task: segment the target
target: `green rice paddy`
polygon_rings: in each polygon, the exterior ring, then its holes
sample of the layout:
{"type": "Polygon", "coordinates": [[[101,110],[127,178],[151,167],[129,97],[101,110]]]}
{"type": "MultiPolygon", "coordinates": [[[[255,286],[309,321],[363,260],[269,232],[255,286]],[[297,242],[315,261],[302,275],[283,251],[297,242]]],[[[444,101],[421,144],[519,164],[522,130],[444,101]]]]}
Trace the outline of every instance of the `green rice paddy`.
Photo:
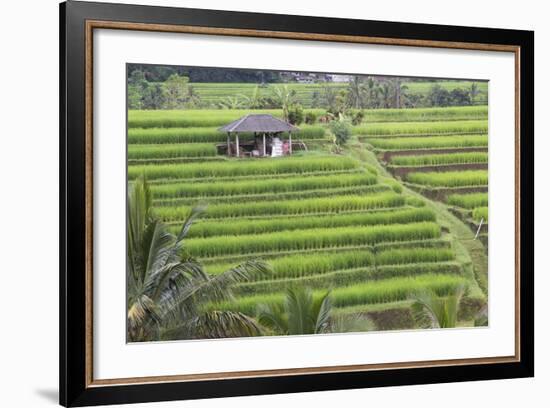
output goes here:
{"type": "MultiPolygon", "coordinates": [[[[341,154],[330,153],[328,128],[325,124],[301,125],[296,137],[309,147],[308,151],[290,157],[234,159],[218,155],[216,144],[225,144],[228,137],[217,129],[253,110],[130,111],[128,115],[128,182],[144,174],[151,186],[156,214],[176,233],[194,205],[205,205],[205,210],[190,229],[183,251],[203,263],[208,274],[217,275],[242,261],[253,258],[263,258],[272,266],[269,274],[236,286],[234,300],[217,306],[255,316],[259,303],[283,302],[284,292],[289,285],[300,284],[311,287],[316,298],[330,288],[335,313],[351,310],[384,310],[399,302],[405,302],[415,293],[429,288],[443,296],[464,283],[476,293],[480,290],[469,269],[472,259],[457,247],[457,239],[437,208],[409,190],[408,185],[444,189],[487,186],[487,170],[468,170],[467,165],[488,163],[487,151],[460,151],[467,147],[487,148],[487,105],[466,107],[366,110],[363,123],[354,127],[353,132],[361,147],[346,147],[341,154]],[[373,149],[376,153],[406,151],[407,155],[394,155],[385,166],[435,166],[435,171],[423,172],[415,169],[402,180],[389,179],[376,162],[375,155],[366,149],[373,149]],[[441,171],[445,165],[465,165],[463,170],[441,171]],[[431,154],[425,150],[440,149],[431,154]]],[[[487,219],[488,194],[476,193],[448,194],[444,204],[467,211],[472,220],[487,219]]],[[[242,84],[196,84],[195,89],[203,99],[215,100],[222,96],[253,91],[242,84]]],[[[297,87],[299,98],[307,99],[312,91],[307,87],[297,87]]],[[[414,92],[423,92],[422,84],[409,83],[414,92]]],[[[261,111],[281,117],[281,110],[261,111]]],[[[316,108],[318,116],[325,112],[316,108]]]]}

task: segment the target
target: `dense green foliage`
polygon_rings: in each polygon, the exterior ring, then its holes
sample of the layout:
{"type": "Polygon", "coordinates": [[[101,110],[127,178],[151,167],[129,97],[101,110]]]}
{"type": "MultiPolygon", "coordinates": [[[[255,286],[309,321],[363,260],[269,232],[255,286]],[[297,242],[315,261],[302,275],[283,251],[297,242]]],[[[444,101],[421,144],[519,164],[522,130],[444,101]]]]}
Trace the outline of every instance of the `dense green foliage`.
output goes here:
{"type": "Polygon", "coordinates": [[[333,111],[336,104],[340,104],[347,109],[425,107],[437,106],[444,107],[486,104],[488,91],[487,82],[467,81],[430,81],[419,79],[389,78],[352,75],[346,82],[326,82],[329,78],[323,74],[308,74],[313,83],[298,83],[292,74],[274,71],[244,70],[229,68],[213,68],[162,66],[131,64],[128,69],[128,103],[131,109],[141,108],[150,109],[168,109],[174,106],[185,108],[230,107],[240,108],[261,107],[272,107],[279,102],[273,91],[284,83],[287,87],[295,102],[306,107],[322,107],[333,111]]]}

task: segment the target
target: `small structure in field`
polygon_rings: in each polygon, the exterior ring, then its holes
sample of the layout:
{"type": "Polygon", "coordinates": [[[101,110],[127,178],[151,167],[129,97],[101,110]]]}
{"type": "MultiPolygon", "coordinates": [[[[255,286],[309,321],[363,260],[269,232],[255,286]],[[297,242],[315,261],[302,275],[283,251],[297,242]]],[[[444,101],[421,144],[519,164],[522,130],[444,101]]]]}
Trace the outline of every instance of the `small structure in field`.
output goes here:
{"type": "Polygon", "coordinates": [[[249,114],[227,125],[220,128],[219,130],[227,133],[227,155],[239,157],[242,156],[270,156],[274,157],[286,154],[292,154],[292,132],[300,130],[291,124],[268,114],[249,114]],[[239,134],[253,134],[253,140],[239,141],[239,134]],[[288,134],[288,140],[281,139],[284,133],[288,134]],[[232,136],[234,136],[235,142],[232,144],[232,136]]]}

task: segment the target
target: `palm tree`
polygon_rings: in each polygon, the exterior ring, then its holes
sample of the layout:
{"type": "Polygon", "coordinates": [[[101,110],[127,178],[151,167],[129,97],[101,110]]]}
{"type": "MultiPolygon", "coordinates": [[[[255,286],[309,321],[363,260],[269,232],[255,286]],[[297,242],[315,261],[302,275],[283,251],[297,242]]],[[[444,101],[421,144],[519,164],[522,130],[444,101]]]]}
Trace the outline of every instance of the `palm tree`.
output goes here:
{"type": "Polygon", "coordinates": [[[331,317],[330,324],[326,331],[333,333],[340,333],[359,332],[372,331],[376,329],[376,326],[372,320],[363,313],[353,313],[349,314],[342,314],[335,316],[331,317]]]}
{"type": "Polygon", "coordinates": [[[276,101],[281,108],[283,112],[283,120],[288,121],[289,113],[290,106],[295,103],[296,97],[295,92],[289,89],[286,84],[281,86],[275,87],[273,89],[273,96],[276,101]]]}
{"type": "Polygon", "coordinates": [[[243,98],[233,97],[225,97],[225,98],[217,104],[223,109],[239,109],[243,107],[243,105],[247,102],[242,99],[243,98]]]}
{"type": "Polygon", "coordinates": [[[329,325],[329,321],[331,308],[331,303],[328,291],[319,297],[313,296],[312,290],[299,286],[287,288],[285,299],[283,303],[265,304],[258,307],[258,319],[260,323],[270,329],[277,334],[284,335],[314,334],[318,334],[326,331],[329,325]]]}
{"type": "Polygon", "coordinates": [[[252,276],[267,273],[267,265],[262,261],[248,261],[214,277],[209,276],[198,261],[189,256],[183,255],[184,240],[193,222],[204,209],[200,207],[194,208],[184,222],[178,236],[171,234],[163,223],[152,214],[152,195],[144,178],[139,178],[133,184],[128,199],[127,232],[127,280],[128,284],[127,305],[128,341],[147,341],[165,339],[233,337],[258,335],[261,331],[257,323],[245,314],[229,311],[217,311],[211,305],[232,299],[231,286],[236,283],[249,280],[252,276]]]}
{"type": "Polygon", "coordinates": [[[256,85],[253,89],[251,95],[249,96],[243,94],[239,95],[248,109],[257,109],[261,108],[261,96],[260,89],[258,85],[256,85]]]}
{"type": "Polygon", "coordinates": [[[326,85],[323,90],[323,98],[327,108],[329,111],[333,111],[336,104],[337,94],[334,88],[330,86],[326,85]]]}
{"type": "Polygon", "coordinates": [[[364,107],[364,93],[365,91],[363,82],[359,76],[354,75],[348,84],[348,96],[352,107],[357,108],[355,109],[360,109],[364,107]]]}
{"type": "Polygon", "coordinates": [[[460,303],[465,291],[463,286],[459,286],[454,292],[445,297],[439,297],[434,291],[425,291],[413,297],[415,301],[412,306],[413,313],[419,325],[426,328],[452,328],[456,327],[460,303]]]}
{"type": "Polygon", "coordinates": [[[393,87],[395,95],[395,107],[399,109],[403,107],[403,99],[405,92],[408,88],[407,86],[403,84],[401,78],[395,78],[392,82],[393,87]]]}
{"type": "Polygon", "coordinates": [[[369,77],[366,82],[365,87],[367,98],[367,103],[368,107],[373,108],[379,107],[379,99],[380,87],[377,81],[373,77],[369,77]]]}
{"type": "Polygon", "coordinates": [[[478,84],[476,82],[472,82],[468,90],[470,95],[472,105],[473,103],[474,105],[475,98],[479,93],[480,92],[478,84]]]}
{"type": "Polygon", "coordinates": [[[381,98],[382,102],[382,107],[385,108],[391,108],[393,103],[393,99],[391,83],[386,82],[384,83],[383,83],[380,89],[381,98]]]}

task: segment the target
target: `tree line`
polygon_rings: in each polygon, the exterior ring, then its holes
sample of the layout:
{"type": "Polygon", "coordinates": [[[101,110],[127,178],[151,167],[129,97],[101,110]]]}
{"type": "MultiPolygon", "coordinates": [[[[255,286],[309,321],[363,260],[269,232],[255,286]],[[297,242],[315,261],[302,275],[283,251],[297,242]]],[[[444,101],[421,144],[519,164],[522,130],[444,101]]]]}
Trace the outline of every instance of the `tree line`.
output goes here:
{"type": "MultiPolygon", "coordinates": [[[[351,76],[349,81],[341,87],[331,87],[329,83],[321,84],[311,93],[311,108],[321,108],[334,115],[353,109],[397,108],[464,106],[473,105],[481,91],[477,82],[472,82],[468,88],[457,87],[449,90],[434,82],[426,93],[412,92],[402,78],[391,78],[356,76],[351,76]]],[[[258,82],[249,95],[237,94],[223,98],[216,102],[204,101],[191,83],[192,77],[174,72],[162,81],[152,81],[148,71],[134,69],[128,75],[128,109],[198,109],[202,108],[219,109],[285,109],[285,106],[299,105],[296,89],[289,89],[285,83],[279,83],[266,87],[265,82],[258,82]]],[[[219,82],[227,82],[227,78],[220,78],[219,82]]],[[[159,74],[153,78],[164,77],[159,74]]],[[[215,77],[210,80],[216,82],[215,77]]],[[[248,83],[255,81],[244,81],[248,83]]]]}

